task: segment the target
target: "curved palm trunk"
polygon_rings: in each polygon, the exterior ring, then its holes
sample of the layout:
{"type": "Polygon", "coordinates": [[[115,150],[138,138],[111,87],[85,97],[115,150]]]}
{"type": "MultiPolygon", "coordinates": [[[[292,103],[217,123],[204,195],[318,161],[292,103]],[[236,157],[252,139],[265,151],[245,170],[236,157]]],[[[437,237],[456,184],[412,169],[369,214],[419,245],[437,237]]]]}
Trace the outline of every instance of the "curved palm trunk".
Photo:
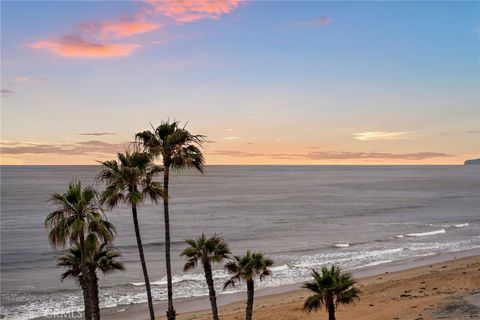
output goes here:
{"type": "Polygon", "coordinates": [[[249,280],[248,282],[247,280],[247,297],[246,316],[246,320],[252,320],[253,318],[253,312],[254,292],[254,282],[253,280],[249,280]]]}
{"type": "Polygon", "coordinates": [[[135,204],[132,204],[132,213],[137,244],[143,273],[147,293],[147,297],[149,309],[150,317],[151,320],[155,320],[154,310],[149,278],[145,260],[144,256],[143,247],[141,239],[138,220],[137,213],[137,208],[135,204]]]}
{"type": "Polygon", "coordinates": [[[93,311],[93,303],[91,293],[91,283],[86,262],[86,258],[87,254],[85,245],[85,241],[83,233],[80,233],[79,238],[81,254],[81,264],[82,278],[81,285],[83,293],[84,299],[84,316],[85,320],[92,320],[93,318],[92,309],[93,311]]]}
{"type": "Polygon", "coordinates": [[[213,320],[219,320],[217,305],[216,300],[216,294],[215,292],[211,266],[209,261],[205,261],[203,264],[205,275],[206,281],[208,286],[210,303],[211,303],[212,312],[212,316],[213,320]]]}
{"type": "Polygon", "coordinates": [[[330,299],[327,306],[329,316],[329,320],[335,320],[335,305],[333,299],[330,299]]]}
{"type": "Polygon", "coordinates": [[[100,314],[99,299],[98,278],[96,274],[95,269],[91,270],[90,269],[91,289],[92,300],[93,306],[92,304],[93,314],[93,319],[98,320],[100,320],[100,314]]]}
{"type": "Polygon", "coordinates": [[[173,295],[172,274],[171,269],[170,246],[170,237],[169,214],[169,196],[168,192],[169,186],[169,166],[165,164],[164,169],[164,186],[163,184],[164,192],[163,196],[164,210],[165,238],[165,251],[167,279],[168,309],[166,314],[168,320],[175,320],[176,314],[173,304],[173,295]]]}

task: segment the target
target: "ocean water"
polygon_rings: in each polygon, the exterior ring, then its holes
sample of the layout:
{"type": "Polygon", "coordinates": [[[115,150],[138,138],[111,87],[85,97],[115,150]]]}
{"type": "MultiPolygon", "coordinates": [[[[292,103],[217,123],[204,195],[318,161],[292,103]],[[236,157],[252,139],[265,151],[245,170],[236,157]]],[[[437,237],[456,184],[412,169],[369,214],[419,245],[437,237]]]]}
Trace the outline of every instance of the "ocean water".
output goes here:
{"type": "MultiPolygon", "coordinates": [[[[193,172],[177,173],[172,177],[171,202],[172,248],[175,294],[178,298],[207,295],[202,269],[187,273],[182,272],[183,259],[178,255],[185,246],[183,240],[203,233],[221,233],[236,255],[248,249],[263,251],[276,261],[272,277],[259,284],[263,288],[298,282],[307,279],[312,268],[335,263],[351,270],[411,258],[464,250],[480,247],[480,166],[209,166],[203,176],[193,172]]],[[[82,294],[71,280],[60,281],[61,268],[56,267],[56,258],[62,254],[51,249],[43,223],[46,215],[54,209],[47,200],[50,194],[64,191],[72,178],[91,184],[99,167],[93,166],[3,166],[1,172],[1,317],[7,319],[31,319],[68,310],[82,310],[82,294]]],[[[117,227],[118,233],[115,245],[123,254],[122,260],[128,271],[100,277],[102,308],[146,302],[130,211],[124,206],[107,213],[109,218],[117,227]]],[[[146,204],[138,210],[154,298],[158,301],[166,300],[162,207],[146,204]]],[[[219,290],[226,276],[219,264],[213,274],[219,290]]]]}

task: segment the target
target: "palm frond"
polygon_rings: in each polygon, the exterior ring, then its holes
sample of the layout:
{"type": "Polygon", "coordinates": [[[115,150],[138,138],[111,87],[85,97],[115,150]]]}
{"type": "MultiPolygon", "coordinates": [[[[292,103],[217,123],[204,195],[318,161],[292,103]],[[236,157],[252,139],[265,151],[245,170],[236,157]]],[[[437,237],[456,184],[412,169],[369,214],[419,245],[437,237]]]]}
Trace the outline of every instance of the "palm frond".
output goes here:
{"type": "Polygon", "coordinates": [[[343,272],[338,266],[333,265],[329,268],[325,266],[321,268],[320,272],[313,269],[311,275],[313,280],[304,284],[302,287],[314,293],[314,294],[305,300],[304,311],[309,312],[314,311],[322,307],[326,307],[334,303],[335,306],[341,304],[349,304],[359,297],[360,290],[352,286],[356,283],[351,274],[347,272],[343,272]]]}
{"type": "Polygon", "coordinates": [[[313,295],[308,297],[307,297],[304,303],[303,307],[303,311],[309,313],[313,311],[316,311],[323,306],[323,301],[319,295],[313,295]]]}
{"type": "Polygon", "coordinates": [[[171,167],[174,169],[194,168],[203,173],[205,160],[200,148],[206,137],[202,135],[193,135],[185,128],[186,126],[181,127],[179,121],[173,121],[164,121],[152,131],[145,131],[137,133],[135,136],[136,141],[142,143],[145,150],[155,157],[161,157],[165,167],[171,167]]]}

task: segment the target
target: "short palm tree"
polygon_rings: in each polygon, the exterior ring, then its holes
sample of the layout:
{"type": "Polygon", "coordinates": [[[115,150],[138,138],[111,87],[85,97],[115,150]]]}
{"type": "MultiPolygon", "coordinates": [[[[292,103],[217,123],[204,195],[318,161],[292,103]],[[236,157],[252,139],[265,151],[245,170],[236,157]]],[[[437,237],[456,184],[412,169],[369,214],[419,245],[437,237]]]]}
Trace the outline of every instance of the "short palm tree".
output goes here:
{"type": "Polygon", "coordinates": [[[206,137],[202,135],[194,135],[184,128],[180,126],[178,121],[167,121],[161,123],[153,132],[148,130],[136,134],[136,140],[142,143],[145,150],[155,157],[161,157],[164,167],[163,196],[164,212],[165,234],[165,249],[167,280],[167,291],[168,299],[167,320],[174,320],[176,316],[175,309],[173,305],[173,289],[170,250],[170,241],[169,202],[169,186],[170,168],[177,169],[194,168],[203,173],[204,163],[204,156],[199,148],[206,137]]]}
{"type": "Polygon", "coordinates": [[[202,263],[209,292],[209,296],[212,310],[212,316],[213,320],[219,320],[213,277],[212,272],[212,263],[219,263],[230,254],[229,247],[222,237],[216,234],[209,238],[208,239],[204,233],[196,239],[185,240],[189,246],[182,251],[181,256],[184,256],[188,259],[184,266],[184,271],[188,271],[196,267],[199,261],[202,263]]]}
{"type": "Polygon", "coordinates": [[[91,295],[91,282],[88,276],[87,267],[87,244],[98,238],[107,243],[112,241],[115,233],[115,229],[113,225],[106,220],[98,201],[98,193],[91,187],[82,187],[81,182],[71,182],[66,192],[62,194],[53,194],[51,200],[57,209],[49,214],[45,221],[45,226],[50,229],[49,238],[51,244],[54,248],[63,247],[68,243],[77,243],[80,251],[80,267],[87,276],[83,283],[82,288],[84,295],[84,311],[86,320],[97,319],[92,307],[93,303],[91,295]]]}
{"type": "MultiPolygon", "coordinates": [[[[94,314],[100,318],[98,283],[97,270],[99,270],[104,274],[109,274],[117,271],[121,271],[125,270],[123,264],[116,259],[121,256],[120,252],[113,249],[105,243],[104,243],[99,246],[95,244],[89,245],[88,252],[87,265],[89,278],[91,279],[91,293],[93,304],[94,314]]],[[[81,251],[78,244],[74,244],[66,254],[58,259],[58,265],[66,268],[67,270],[61,275],[61,279],[72,278],[82,286],[83,286],[83,278],[80,263],[81,251]]]]}
{"type": "Polygon", "coordinates": [[[329,316],[329,320],[335,320],[335,309],[338,305],[342,304],[346,305],[351,303],[357,298],[359,298],[360,291],[354,287],[355,281],[350,273],[341,271],[340,267],[336,266],[331,266],[330,268],[324,267],[322,268],[320,273],[315,270],[312,270],[313,281],[306,283],[302,286],[314,293],[314,294],[305,300],[303,310],[308,313],[309,313],[323,307],[328,311],[329,316]]]}
{"type": "Polygon", "coordinates": [[[244,256],[234,256],[233,259],[225,264],[225,269],[231,276],[229,280],[225,282],[224,289],[230,286],[234,286],[238,282],[245,282],[247,286],[246,320],[251,320],[253,316],[254,288],[254,282],[257,277],[261,281],[267,276],[271,275],[270,267],[274,264],[273,260],[265,256],[261,253],[255,252],[248,250],[244,256]]]}
{"type": "Polygon", "coordinates": [[[152,297],[149,278],[144,255],[137,213],[138,206],[143,203],[145,198],[149,198],[156,203],[161,196],[163,191],[160,183],[153,180],[156,175],[163,170],[162,168],[154,164],[151,156],[145,152],[131,151],[126,151],[125,154],[118,153],[117,160],[112,160],[103,162],[101,171],[97,176],[97,181],[106,183],[106,189],[102,194],[101,199],[101,203],[106,205],[110,208],[116,207],[120,202],[131,206],[134,227],[136,238],[146,289],[150,316],[151,320],[155,319],[152,297]]]}

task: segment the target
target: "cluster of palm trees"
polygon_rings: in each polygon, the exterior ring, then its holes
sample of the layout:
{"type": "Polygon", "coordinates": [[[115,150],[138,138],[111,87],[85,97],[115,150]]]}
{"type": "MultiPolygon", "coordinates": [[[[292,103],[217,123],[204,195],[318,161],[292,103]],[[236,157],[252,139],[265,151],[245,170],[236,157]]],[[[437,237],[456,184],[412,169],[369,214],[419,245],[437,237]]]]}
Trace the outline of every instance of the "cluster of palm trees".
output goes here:
{"type": "Polygon", "coordinates": [[[184,271],[188,271],[196,267],[200,262],[204,270],[205,277],[208,288],[213,320],[219,320],[218,310],[216,300],[216,296],[212,272],[212,264],[222,262],[226,257],[230,260],[225,264],[224,269],[231,277],[225,282],[223,288],[225,289],[240,282],[245,282],[247,289],[246,320],[251,320],[253,316],[254,288],[254,282],[257,277],[260,281],[265,277],[271,275],[270,268],[274,262],[263,254],[258,252],[251,252],[249,249],[244,256],[232,256],[228,246],[222,237],[216,234],[208,239],[204,233],[196,239],[185,240],[189,246],[182,251],[181,256],[185,256],[187,260],[184,266],[184,271]]]}
{"type": "MultiPolygon", "coordinates": [[[[66,269],[60,278],[73,278],[81,286],[84,297],[84,315],[86,320],[100,320],[97,271],[107,274],[125,269],[118,259],[121,253],[113,248],[113,240],[116,234],[115,228],[106,218],[103,208],[113,209],[121,204],[131,207],[134,230],[146,289],[150,319],[155,320],[155,315],[148,271],[143,250],[138,214],[139,206],[147,200],[157,203],[163,199],[165,255],[168,301],[166,315],[168,320],[175,320],[176,313],[173,303],[173,291],[170,249],[169,190],[170,171],[193,168],[203,173],[205,161],[200,148],[206,136],[192,134],[177,121],[165,121],[156,128],[135,134],[135,143],[123,153],[118,153],[117,159],[101,162],[101,169],[96,178],[97,183],[105,183],[105,190],[100,194],[92,186],[82,187],[81,182],[72,181],[65,193],[52,195],[51,200],[58,207],[46,217],[45,226],[50,229],[49,236],[50,243],[55,248],[71,245],[68,251],[57,262],[66,269]],[[163,184],[155,180],[163,171],[163,184]],[[162,162],[161,166],[154,163],[159,158],[162,162]]],[[[183,271],[188,271],[200,263],[204,270],[206,282],[208,287],[213,320],[219,319],[211,265],[229,259],[224,268],[231,278],[224,285],[224,289],[240,282],[246,283],[247,292],[246,320],[251,320],[253,316],[254,284],[256,279],[261,280],[271,274],[272,260],[258,252],[247,251],[244,256],[233,256],[223,238],[217,234],[208,238],[204,233],[198,238],[186,241],[188,247],[180,254],[187,259],[183,271]]],[[[352,287],[355,282],[351,278],[336,269],[332,269],[330,273],[339,272],[340,280],[322,280],[314,270],[313,274],[317,287],[312,283],[305,284],[306,288],[314,291],[315,295],[306,300],[304,310],[308,312],[323,306],[334,316],[334,308],[336,304],[348,303],[357,297],[358,291],[352,287]]]]}
{"type": "Polygon", "coordinates": [[[81,182],[71,182],[65,193],[52,195],[51,199],[56,209],[48,215],[45,221],[45,226],[50,229],[49,240],[53,247],[64,247],[68,242],[72,245],[65,255],[59,259],[58,265],[68,268],[62,275],[62,279],[70,277],[76,280],[82,288],[84,299],[84,307],[85,319],[100,320],[100,313],[98,303],[98,279],[96,273],[98,269],[105,273],[109,273],[119,270],[123,270],[123,265],[116,260],[121,254],[112,248],[112,242],[116,232],[114,226],[107,221],[102,208],[99,204],[99,194],[91,187],[82,187],[81,182]]]}

